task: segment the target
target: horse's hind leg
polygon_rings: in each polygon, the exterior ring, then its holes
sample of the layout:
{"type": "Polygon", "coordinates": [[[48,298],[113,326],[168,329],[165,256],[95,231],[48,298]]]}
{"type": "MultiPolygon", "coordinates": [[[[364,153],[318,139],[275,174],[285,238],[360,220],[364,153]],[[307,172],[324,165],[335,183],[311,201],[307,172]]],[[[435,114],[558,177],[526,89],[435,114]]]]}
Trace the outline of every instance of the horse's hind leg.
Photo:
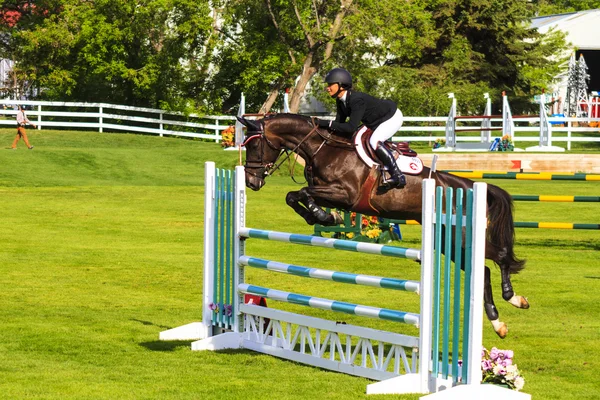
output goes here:
{"type": "Polygon", "coordinates": [[[518,295],[516,295],[512,287],[512,284],[510,278],[510,273],[509,266],[500,264],[502,283],[502,295],[505,300],[514,306],[518,308],[527,309],[529,308],[529,304],[525,297],[518,295]]]}
{"type": "Polygon", "coordinates": [[[507,325],[499,320],[499,316],[498,312],[494,303],[492,291],[491,280],[491,273],[489,267],[485,266],[484,297],[484,307],[486,314],[492,325],[495,331],[500,338],[505,338],[508,331],[507,325]]]}

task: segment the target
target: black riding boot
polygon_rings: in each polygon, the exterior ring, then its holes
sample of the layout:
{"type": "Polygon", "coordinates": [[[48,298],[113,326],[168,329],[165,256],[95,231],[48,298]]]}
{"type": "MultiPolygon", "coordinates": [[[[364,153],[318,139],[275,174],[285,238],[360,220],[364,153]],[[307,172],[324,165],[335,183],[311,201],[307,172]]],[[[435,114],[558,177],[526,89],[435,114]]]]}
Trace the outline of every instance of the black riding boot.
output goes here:
{"type": "Polygon", "coordinates": [[[388,170],[390,172],[391,178],[385,182],[385,187],[389,189],[394,188],[402,188],[406,185],[406,181],[405,177],[402,173],[398,167],[392,154],[384,145],[381,144],[377,146],[376,153],[380,160],[388,170]]]}

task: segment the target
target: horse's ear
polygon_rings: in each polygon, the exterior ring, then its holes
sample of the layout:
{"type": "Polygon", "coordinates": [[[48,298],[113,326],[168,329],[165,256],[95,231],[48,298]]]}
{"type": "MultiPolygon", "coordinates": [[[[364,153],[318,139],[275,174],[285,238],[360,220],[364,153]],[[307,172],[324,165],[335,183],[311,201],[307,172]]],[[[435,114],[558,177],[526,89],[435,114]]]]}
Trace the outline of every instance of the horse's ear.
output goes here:
{"type": "Polygon", "coordinates": [[[236,116],[237,120],[241,123],[248,128],[249,131],[258,132],[263,131],[262,126],[260,122],[258,121],[246,119],[242,117],[236,116]]]}

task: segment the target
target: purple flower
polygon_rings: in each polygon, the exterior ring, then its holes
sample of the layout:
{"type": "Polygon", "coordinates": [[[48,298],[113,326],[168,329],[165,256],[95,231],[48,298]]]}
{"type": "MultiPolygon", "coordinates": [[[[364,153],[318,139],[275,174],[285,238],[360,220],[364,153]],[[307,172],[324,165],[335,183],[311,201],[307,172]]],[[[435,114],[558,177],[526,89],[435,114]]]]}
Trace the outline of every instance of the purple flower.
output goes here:
{"type": "Polygon", "coordinates": [[[218,309],[218,306],[214,303],[211,302],[209,305],[209,309],[214,311],[214,310],[218,309]]]}
{"type": "Polygon", "coordinates": [[[512,360],[509,358],[502,360],[499,364],[505,367],[507,367],[511,365],[512,365],[512,360]]]}
{"type": "Polygon", "coordinates": [[[490,352],[490,358],[494,361],[498,358],[500,350],[495,347],[494,346],[490,352]]]}
{"type": "Polygon", "coordinates": [[[232,306],[230,305],[225,305],[224,308],[224,314],[227,316],[231,316],[232,314],[232,306]]]}
{"type": "Polygon", "coordinates": [[[483,371],[487,371],[492,370],[493,366],[493,364],[491,360],[485,359],[483,360],[482,361],[482,369],[483,371]]]}

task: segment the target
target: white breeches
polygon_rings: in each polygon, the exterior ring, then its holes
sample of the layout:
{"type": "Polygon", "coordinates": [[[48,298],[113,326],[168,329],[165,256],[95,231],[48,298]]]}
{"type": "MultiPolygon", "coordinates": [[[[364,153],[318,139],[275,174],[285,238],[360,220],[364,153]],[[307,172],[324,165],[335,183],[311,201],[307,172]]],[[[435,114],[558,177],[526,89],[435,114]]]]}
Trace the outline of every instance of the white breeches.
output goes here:
{"type": "Polygon", "coordinates": [[[403,123],[403,115],[399,108],[396,113],[389,119],[379,125],[372,135],[369,142],[372,148],[376,150],[378,142],[383,142],[387,140],[393,136],[399,129],[403,123]]]}

